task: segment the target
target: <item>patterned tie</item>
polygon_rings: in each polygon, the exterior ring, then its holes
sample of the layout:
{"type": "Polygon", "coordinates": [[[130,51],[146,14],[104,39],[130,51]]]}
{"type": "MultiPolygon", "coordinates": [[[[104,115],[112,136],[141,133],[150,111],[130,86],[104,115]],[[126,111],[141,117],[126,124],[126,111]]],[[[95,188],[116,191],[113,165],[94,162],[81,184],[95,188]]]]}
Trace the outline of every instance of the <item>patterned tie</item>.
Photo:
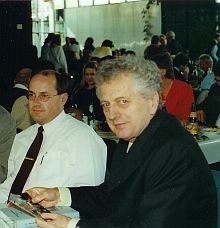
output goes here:
{"type": "Polygon", "coordinates": [[[24,186],[31,171],[34,164],[36,160],[42,143],[43,137],[43,128],[41,125],[38,129],[38,132],[27,153],[25,158],[13,183],[11,188],[10,193],[17,194],[21,194],[24,186]]]}

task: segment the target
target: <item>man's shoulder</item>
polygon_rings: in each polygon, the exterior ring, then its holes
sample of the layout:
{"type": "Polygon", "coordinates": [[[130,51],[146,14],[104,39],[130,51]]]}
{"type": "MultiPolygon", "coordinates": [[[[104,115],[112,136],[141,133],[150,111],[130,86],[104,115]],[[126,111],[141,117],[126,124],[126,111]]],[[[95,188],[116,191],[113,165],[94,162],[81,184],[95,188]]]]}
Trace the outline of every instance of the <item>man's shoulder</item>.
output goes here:
{"type": "Polygon", "coordinates": [[[15,101],[13,105],[17,104],[21,104],[26,105],[28,104],[28,100],[26,96],[25,95],[21,95],[23,96],[18,97],[15,101]]]}
{"type": "Polygon", "coordinates": [[[180,88],[181,89],[192,90],[192,86],[186,82],[180,80],[174,79],[173,84],[179,89],[180,88]]]}
{"type": "Polygon", "coordinates": [[[0,107],[0,123],[1,127],[3,126],[7,126],[5,125],[10,126],[8,125],[13,124],[15,127],[15,121],[12,117],[8,111],[1,106],[0,107]]]}
{"type": "Polygon", "coordinates": [[[60,131],[61,129],[63,132],[67,131],[65,132],[70,132],[70,131],[74,134],[76,134],[80,132],[90,132],[92,131],[91,127],[90,127],[86,124],[83,122],[78,120],[71,116],[67,114],[66,113],[63,119],[62,124],[59,125],[59,129],[56,129],[60,131]]]}
{"type": "MultiPolygon", "coordinates": [[[[34,125],[32,125],[29,127],[21,131],[20,133],[16,134],[16,138],[20,138],[30,136],[34,130],[34,129],[38,129],[37,128],[35,123],[34,125]]],[[[37,133],[37,130],[36,131],[37,133]]]]}

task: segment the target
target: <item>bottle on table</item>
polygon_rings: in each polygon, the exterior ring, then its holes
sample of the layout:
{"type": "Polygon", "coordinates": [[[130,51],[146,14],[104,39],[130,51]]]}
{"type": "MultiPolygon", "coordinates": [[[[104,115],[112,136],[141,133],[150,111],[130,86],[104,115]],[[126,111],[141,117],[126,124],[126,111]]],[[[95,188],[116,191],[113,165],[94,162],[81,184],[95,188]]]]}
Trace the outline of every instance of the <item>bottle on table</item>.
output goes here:
{"type": "Polygon", "coordinates": [[[199,130],[198,123],[198,118],[197,114],[196,105],[194,102],[191,107],[191,110],[189,118],[189,127],[190,133],[194,136],[198,135],[198,128],[199,130]]]}

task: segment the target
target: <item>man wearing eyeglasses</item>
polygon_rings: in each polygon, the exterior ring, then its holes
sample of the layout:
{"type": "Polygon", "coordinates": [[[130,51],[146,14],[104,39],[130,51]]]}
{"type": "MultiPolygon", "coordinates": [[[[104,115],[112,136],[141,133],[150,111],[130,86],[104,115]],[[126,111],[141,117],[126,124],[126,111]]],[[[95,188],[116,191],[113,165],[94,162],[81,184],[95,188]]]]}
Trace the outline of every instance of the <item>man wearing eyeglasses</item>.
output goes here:
{"type": "Polygon", "coordinates": [[[0,186],[0,203],[6,202],[11,189],[24,160],[27,156],[26,154],[36,135],[40,126],[43,126],[43,141],[38,154],[31,171],[24,185],[22,192],[34,186],[42,186],[46,187],[63,186],[68,187],[73,186],[94,185],[101,184],[104,180],[106,161],[106,146],[100,137],[88,126],[72,117],[64,113],[64,106],[68,98],[68,80],[62,75],[52,70],[45,70],[33,76],[30,82],[28,94],[30,114],[36,124],[16,135],[9,158],[9,167],[7,179],[0,186]]]}

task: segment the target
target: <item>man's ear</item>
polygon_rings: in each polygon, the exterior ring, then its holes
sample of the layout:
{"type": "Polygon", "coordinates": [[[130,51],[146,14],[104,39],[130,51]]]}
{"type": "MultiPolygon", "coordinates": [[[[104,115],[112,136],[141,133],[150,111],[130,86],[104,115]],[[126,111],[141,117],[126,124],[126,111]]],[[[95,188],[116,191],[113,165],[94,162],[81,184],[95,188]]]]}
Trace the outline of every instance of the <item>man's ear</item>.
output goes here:
{"type": "Polygon", "coordinates": [[[63,105],[65,105],[68,99],[68,94],[66,93],[62,94],[61,95],[61,101],[63,105]]]}
{"type": "Polygon", "coordinates": [[[150,110],[150,114],[153,115],[155,114],[158,108],[159,104],[159,95],[156,91],[155,93],[152,97],[151,99],[150,110]]]}

